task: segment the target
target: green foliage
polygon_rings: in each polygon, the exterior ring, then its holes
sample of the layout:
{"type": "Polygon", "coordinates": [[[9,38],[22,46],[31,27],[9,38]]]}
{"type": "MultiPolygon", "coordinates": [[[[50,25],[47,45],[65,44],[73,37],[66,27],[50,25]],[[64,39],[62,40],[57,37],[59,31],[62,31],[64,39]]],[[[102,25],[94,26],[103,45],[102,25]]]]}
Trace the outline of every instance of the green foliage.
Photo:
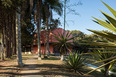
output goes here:
{"type": "Polygon", "coordinates": [[[70,53],[67,59],[66,61],[65,59],[65,66],[66,68],[75,70],[75,73],[77,71],[81,71],[81,68],[85,65],[83,64],[85,61],[85,59],[81,57],[82,56],[78,54],[80,53],[77,53],[73,52],[75,53],[70,53]]]}

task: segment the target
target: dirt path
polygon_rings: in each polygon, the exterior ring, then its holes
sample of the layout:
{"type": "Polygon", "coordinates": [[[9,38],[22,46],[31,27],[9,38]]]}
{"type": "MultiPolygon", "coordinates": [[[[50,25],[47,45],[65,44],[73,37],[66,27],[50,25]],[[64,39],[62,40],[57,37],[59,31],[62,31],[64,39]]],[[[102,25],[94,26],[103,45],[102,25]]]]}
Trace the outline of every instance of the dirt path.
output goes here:
{"type": "Polygon", "coordinates": [[[39,75],[40,70],[38,70],[38,64],[37,59],[37,55],[33,55],[35,56],[30,57],[25,61],[25,65],[22,69],[20,73],[20,76],[23,77],[41,77],[43,76],[39,75]]]}
{"type": "MultiPolygon", "coordinates": [[[[24,56],[29,58],[25,60],[23,60],[25,65],[22,69],[20,75],[22,77],[84,77],[86,76],[81,76],[71,71],[64,69],[62,65],[62,60],[61,62],[58,58],[51,56],[53,57],[49,57],[48,59],[37,60],[37,55],[33,56],[32,54],[32,56],[28,57],[30,56],[24,56]]],[[[87,77],[89,77],[88,75],[87,77]]]]}

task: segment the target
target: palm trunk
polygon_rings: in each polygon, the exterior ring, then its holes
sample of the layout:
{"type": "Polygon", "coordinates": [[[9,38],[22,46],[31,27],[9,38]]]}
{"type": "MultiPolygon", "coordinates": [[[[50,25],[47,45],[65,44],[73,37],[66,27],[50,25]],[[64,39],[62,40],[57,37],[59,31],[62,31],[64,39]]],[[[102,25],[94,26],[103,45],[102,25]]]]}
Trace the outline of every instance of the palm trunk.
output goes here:
{"type": "MultiPolygon", "coordinates": [[[[17,58],[18,64],[19,66],[23,66],[22,60],[21,47],[21,21],[20,23],[21,19],[20,21],[21,15],[22,14],[18,13],[17,11],[16,14],[16,42],[17,54],[17,58]]],[[[21,10],[20,6],[19,8],[18,6],[18,11],[20,12],[21,10]]]]}

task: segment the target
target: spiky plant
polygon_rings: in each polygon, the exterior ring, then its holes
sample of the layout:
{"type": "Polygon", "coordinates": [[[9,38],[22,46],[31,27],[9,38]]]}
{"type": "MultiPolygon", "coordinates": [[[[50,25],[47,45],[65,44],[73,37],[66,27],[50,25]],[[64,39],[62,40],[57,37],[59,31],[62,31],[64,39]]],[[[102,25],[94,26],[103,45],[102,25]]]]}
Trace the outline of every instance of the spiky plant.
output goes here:
{"type": "MultiPolygon", "coordinates": [[[[113,14],[114,18],[106,13],[100,10],[103,15],[108,19],[106,20],[102,18],[103,20],[98,19],[94,17],[92,17],[96,20],[93,20],[93,21],[102,26],[108,29],[114,33],[103,31],[99,31],[88,29],[90,31],[96,34],[106,38],[110,40],[111,41],[100,42],[102,41],[98,42],[89,42],[85,44],[88,45],[92,45],[102,47],[106,47],[113,50],[116,50],[116,38],[115,40],[116,36],[116,11],[109,6],[105,3],[102,1],[103,4],[109,9],[112,14],[113,14]]],[[[106,66],[112,63],[116,62],[116,56],[112,56],[114,57],[110,57],[106,59],[104,59],[98,62],[104,62],[106,63],[102,65],[95,69],[95,70],[102,67],[106,66]]],[[[112,51],[108,52],[101,52],[99,53],[104,53],[108,54],[112,53],[116,53],[116,52],[110,52],[112,51]]],[[[88,73],[86,74],[88,74],[94,71],[93,69],[92,71],[91,71],[88,73]]],[[[108,75],[106,72],[106,77],[108,75]]],[[[97,52],[96,54],[98,54],[97,52]]]]}
{"type": "Polygon", "coordinates": [[[75,53],[70,53],[70,54],[67,59],[66,61],[65,59],[65,67],[69,69],[72,69],[76,72],[82,71],[81,70],[84,65],[83,63],[85,62],[85,59],[81,57],[82,56],[78,54],[80,53],[77,53],[73,52],[75,53]]]}
{"type": "Polygon", "coordinates": [[[72,43],[74,42],[72,41],[74,37],[71,37],[71,35],[68,31],[68,33],[66,33],[65,37],[63,34],[59,34],[58,32],[58,36],[54,35],[54,38],[59,42],[54,43],[54,45],[56,45],[58,47],[61,54],[61,60],[64,60],[64,54],[68,52],[69,50],[70,52],[71,44],[72,43]]]}

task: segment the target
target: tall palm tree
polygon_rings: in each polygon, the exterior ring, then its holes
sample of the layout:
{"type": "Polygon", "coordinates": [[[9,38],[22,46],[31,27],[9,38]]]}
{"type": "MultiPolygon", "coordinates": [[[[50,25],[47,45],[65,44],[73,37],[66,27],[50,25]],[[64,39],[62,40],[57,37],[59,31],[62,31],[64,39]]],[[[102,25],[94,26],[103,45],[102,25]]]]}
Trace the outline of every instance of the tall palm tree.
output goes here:
{"type": "MultiPolygon", "coordinates": [[[[54,0],[56,1],[52,0],[36,0],[35,4],[36,2],[36,10],[35,14],[37,22],[37,27],[38,33],[37,31],[38,37],[38,59],[41,59],[41,47],[40,38],[41,38],[40,34],[41,30],[40,32],[41,25],[42,13],[43,8],[42,10],[42,6],[46,7],[47,9],[48,10],[44,12],[47,14],[43,15],[43,16],[48,19],[47,20],[46,22],[48,23],[49,13],[48,15],[49,11],[48,13],[46,12],[50,10],[48,8],[50,8],[55,11],[60,15],[63,13],[61,13],[62,9],[62,3],[61,5],[60,0],[54,0]]],[[[49,46],[47,48],[48,52],[49,50],[49,46]]],[[[48,45],[50,44],[46,44],[48,45]]],[[[47,32],[47,34],[48,34],[48,33],[47,32]]]]}
{"type": "MultiPolygon", "coordinates": [[[[47,26],[47,56],[49,56],[49,30],[50,30],[51,22],[53,22],[53,18],[52,18],[53,17],[52,11],[55,11],[59,15],[61,16],[62,15],[62,3],[60,2],[60,0],[50,1],[49,0],[48,1],[47,0],[44,0],[44,2],[43,2],[43,8],[45,9],[43,11],[44,13],[43,13],[44,15],[43,16],[44,21],[46,21],[46,26],[47,26]]],[[[58,26],[58,24],[56,26],[58,26]]],[[[54,26],[52,25],[52,26],[54,26]]],[[[55,24],[54,24],[55,25],[55,24]]]]}

